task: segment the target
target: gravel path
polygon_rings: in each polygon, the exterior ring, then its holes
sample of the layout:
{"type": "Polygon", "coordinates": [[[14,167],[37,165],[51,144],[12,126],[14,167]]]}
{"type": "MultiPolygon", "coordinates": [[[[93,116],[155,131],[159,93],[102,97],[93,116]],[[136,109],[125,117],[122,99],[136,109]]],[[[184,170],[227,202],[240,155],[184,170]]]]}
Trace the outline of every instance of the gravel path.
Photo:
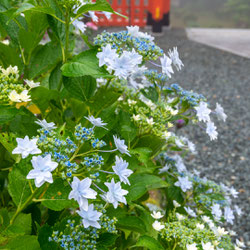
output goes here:
{"type": "Polygon", "coordinates": [[[190,126],[179,133],[187,132],[188,136],[196,145],[198,153],[194,158],[190,158],[189,165],[198,169],[205,176],[218,182],[222,182],[228,185],[233,185],[240,193],[237,200],[239,206],[243,209],[244,213],[240,219],[234,224],[233,229],[246,241],[250,250],[250,168],[249,164],[250,152],[250,81],[250,59],[248,59],[225,52],[188,40],[184,30],[172,29],[174,30],[164,31],[164,35],[156,38],[158,45],[165,50],[177,45],[181,57],[185,66],[183,70],[175,74],[173,81],[178,83],[184,88],[188,90],[193,89],[195,92],[203,94],[214,107],[217,101],[223,106],[228,118],[226,123],[219,123],[215,121],[218,128],[219,136],[218,140],[211,143],[203,131],[196,126],[190,126]]]}
{"type": "MultiPolygon", "coordinates": [[[[205,176],[218,182],[222,182],[228,185],[233,185],[240,193],[237,200],[244,213],[235,223],[232,229],[236,231],[245,242],[250,250],[250,168],[249,164],[250,152],[250,79],[250,59],[241,57],[188,40],[184,29],[173,29],[165,31],[163,35],[156,37],[156,41],[161,48],[166,52],[170,48],[177,46],[182,60],[185,66],[182,71],[176,73],[170,83],[177,83],[185,89],[194,91],[203,94],[214,108],[217,102],[223,106],[228,118],[226,123],[218,123],[218,120],[215,121],[219,133],[219,137],[217,141],[210,142],[208,136],[198,126],[189,126],[179,131],[179,133],[185,135],[196,144],[198,154],[194,157],[190,157],[188,162],[191,168],[195,168],[201,172],[201,176],[205,176]]],[[[123,28],[108,28],[109,32],[121,30],[123,28]]],[[[102,32],[99,29],[98,33],[102,32]]]]}

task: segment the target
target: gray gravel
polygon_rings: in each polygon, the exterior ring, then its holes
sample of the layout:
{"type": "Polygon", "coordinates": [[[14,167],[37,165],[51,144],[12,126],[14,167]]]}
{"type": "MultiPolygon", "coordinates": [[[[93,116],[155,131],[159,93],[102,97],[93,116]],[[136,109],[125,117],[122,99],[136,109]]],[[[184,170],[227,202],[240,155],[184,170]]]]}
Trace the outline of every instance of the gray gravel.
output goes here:
{"type": "MultiPolygon", "coordinates": [[[[240,218],[236,220],[232,230],[236,231],[241,239],[248,245],[248,249],[250,249],[250,168],[249,164],[250,152],[250,79],[250,59],[241,57],[188,40],[184,29],[172,29],[166,31],[161,35],[156,36],[156,42],[165,52],[172,47],[177,46],[182,60],[185,66],[182,71],[175,73],[174,77],[171,79],[171,83],[177,83],[185,89],[190,90],[203,94],[208,100],[212,107],[215,107],[217,101],[223,106],[228,118],[226,124],[215,119],[214,120],[219,132],[219,137],[217,141],[211,142],[205,132],[197,126],[189,126],[179,131],[179,133],[185,135],[196,144],[197,152],[197,156],[189,158],[189,165],[201,171],[201,175],[220,183],[221,182],[228,185],[233,185],[240,193],[236,203],[242,208],[244,213],[240,218]]],[[[110,32],[121,30],[123,28],[108,28],[110,32]]],[[[102,32],[99,29],[98,33],[102,32]]]]}
{"type": "Polygon", "coordinates": [[[190,126],[178,132],[182,134],[186,132],[188,137],[196,144],[198,153],[194,158],[190,158],[189,164],[201,171],[202,175],[219,182],[229,185],[233,185],[240,193],[237,201],[239,206],[243,209],[244,213],[241,218],[237,220],[233,228],[243,238],[250,248],[250,168],[249,164],[250,152],[250,69],[250,60],[188,40],[184,30],[173,29],[164,32],[164,35],[156,38],[158,45],[165,50],[177,46],[181,57],[185,66],[183,70],[175,74],[173,81],[178,83],[184,88],[188,90],[192,89],[198,93],[202,93],[208,100],[213,108],[217,102],[223,106],[228,118],[226,123],[220,122],[214,119],[218,129],[219,137],[217,141],[211,143],[203,130],[196,126],[190,126]]]}

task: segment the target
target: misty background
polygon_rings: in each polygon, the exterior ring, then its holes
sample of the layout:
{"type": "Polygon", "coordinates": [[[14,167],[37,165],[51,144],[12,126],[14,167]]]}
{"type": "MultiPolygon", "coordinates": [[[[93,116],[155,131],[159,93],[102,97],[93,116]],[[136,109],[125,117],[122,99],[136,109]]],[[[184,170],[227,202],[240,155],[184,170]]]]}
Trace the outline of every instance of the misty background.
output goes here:
{"type": "Polygon", "coordinates": [[[171,0],[171,25],[175,27],[207,27],[214,28],[212,27],[221,28],[250,28],[250,0],[171,0]]]}

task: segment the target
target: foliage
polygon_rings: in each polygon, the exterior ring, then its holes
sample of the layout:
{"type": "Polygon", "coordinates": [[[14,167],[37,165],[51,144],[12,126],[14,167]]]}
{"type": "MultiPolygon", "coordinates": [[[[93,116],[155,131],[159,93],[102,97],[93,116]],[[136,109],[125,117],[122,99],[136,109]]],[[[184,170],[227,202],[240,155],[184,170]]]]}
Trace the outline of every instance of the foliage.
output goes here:
{"type": "MultiPolygon", "coordinates": [[[[237,190],[201,177],[195,169],[187,170],[183,159],[186,154],[195,154],[195,145],[185,137],[174,132],[174,128],[192,124],[201,126],[212,140],[217,139],[218,133],[213,121],[215,117],[224,122],[227,117],[222,107],[217,103],[214,111],[204,96],[182,88],[177,84],[168,84],[174,69],[179,70],[184,66],[175,47],[166,54],[155,44],[153,36],[139,31],[139,27],[127,27],[127,31],[113,33],[103,32],[92,41],[88,40],[86,27],[82,19],[84,15],[90,15],[94,21],[100,15],[117,14],[106,0],[88,1],[69,0],[26,1],[22,2],[5,0],[0,3],[0,30],[1,34],[0,53],[0,188],[0,249],[151,249],[233,249],[234,247],[228,232],[218,225],[225,222],[232,224],[236,213],[240,215],[241,209],[233,205],[232,197],[237,197],[237,190]],[[85,44],[85,50],[75,54],[75,43],[78,38],[85,44]],[[151,64],[161,67],[161,73],[146,67],[151,64]],[[159,59],[162,65],[156,64],[159,59]]],[[[237,242],[238,250],[243,243],[237,242]]]]}

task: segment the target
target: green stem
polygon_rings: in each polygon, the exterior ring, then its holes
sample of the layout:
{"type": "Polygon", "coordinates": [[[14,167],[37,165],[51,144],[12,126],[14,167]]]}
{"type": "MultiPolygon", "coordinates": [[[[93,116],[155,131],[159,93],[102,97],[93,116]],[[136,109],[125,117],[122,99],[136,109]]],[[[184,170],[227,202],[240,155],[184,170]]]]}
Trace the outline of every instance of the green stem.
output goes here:
{"type": "Polygon", "coordinates": [[[26,207],[34,197],[38,190],[38,189],[37,187],[34,191],[25,202],[26,203],[21,204],[23,205],[19,207],[19,205],[15,213],[11,219],[10,222],[10,224],[11,226],[18,215],[22,210],[26,208],[26,207]]]}
{"type": "Polygon", "coordinates": [[[63,63],[66,63],[68,58],[69,42],[69,35],[70,19],[70,14],[67,8],[65,18],[65,31],[66,35],[65,48],[65,52],[64,50],[65,56],[64,54],[64,59],[63,63]]]}

